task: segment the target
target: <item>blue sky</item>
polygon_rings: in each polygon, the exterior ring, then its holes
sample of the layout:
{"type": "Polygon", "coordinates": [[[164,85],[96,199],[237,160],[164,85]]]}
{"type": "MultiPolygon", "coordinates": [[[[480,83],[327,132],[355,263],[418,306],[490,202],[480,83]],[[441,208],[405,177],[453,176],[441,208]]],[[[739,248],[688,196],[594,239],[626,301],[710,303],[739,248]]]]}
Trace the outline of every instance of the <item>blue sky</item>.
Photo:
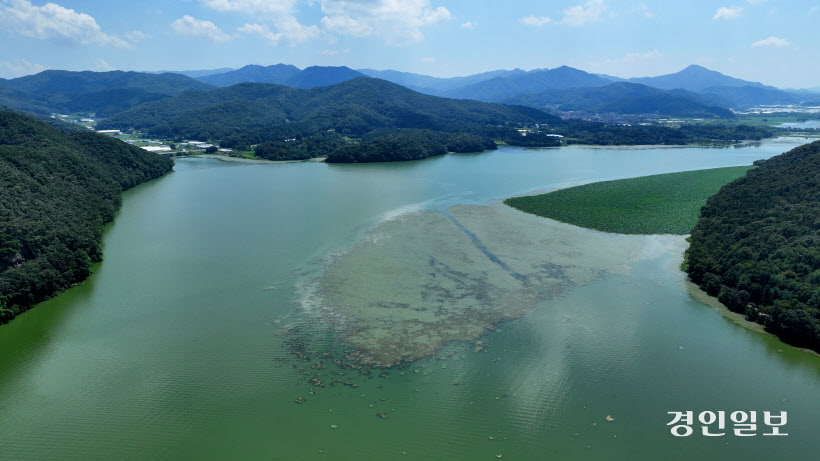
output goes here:
{"type": "Polygon", "coordinates": [[[0,0],[0,77],[16,77],[49,68],[76,70],[179,70],[239,67],[246,64],[345,65],[354,68],[392,69],[447,77],[505,68],[553,68],[562,65],[625,77],[662,75],[695,63],[734,76],[782,87],[820,87],[820,0],[646,1],[599,0],[521,1],[445,0],[142,0],[135,2],[75,0],[0,0]]]}

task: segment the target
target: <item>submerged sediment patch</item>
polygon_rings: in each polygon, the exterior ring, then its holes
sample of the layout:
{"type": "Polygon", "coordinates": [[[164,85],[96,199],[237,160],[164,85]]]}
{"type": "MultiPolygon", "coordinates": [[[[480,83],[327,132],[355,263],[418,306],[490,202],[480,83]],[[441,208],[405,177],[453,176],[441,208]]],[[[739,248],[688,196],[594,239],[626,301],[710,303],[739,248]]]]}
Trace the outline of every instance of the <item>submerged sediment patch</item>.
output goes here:
{"type": "Polygon", "coordinates": [[[606,275],[628,273],[630,262],[640,257],[646,238],[600,233],[521,213],[503,205],[493,206],[457,205],[443,211],[431,210],[405,214],[380,223],[349,251],[330,257],[319,274],[302,291],[309,294],[302,300],[303,313],[316,316],[317,326],[332,330],[339,341],[349,348],[348,360],[378,366],[389,366],[431,355],[451,341],[475,340],[499,322],[520,317],[540,303],[558,297],[568,289],[587,284],[606,275]]]}

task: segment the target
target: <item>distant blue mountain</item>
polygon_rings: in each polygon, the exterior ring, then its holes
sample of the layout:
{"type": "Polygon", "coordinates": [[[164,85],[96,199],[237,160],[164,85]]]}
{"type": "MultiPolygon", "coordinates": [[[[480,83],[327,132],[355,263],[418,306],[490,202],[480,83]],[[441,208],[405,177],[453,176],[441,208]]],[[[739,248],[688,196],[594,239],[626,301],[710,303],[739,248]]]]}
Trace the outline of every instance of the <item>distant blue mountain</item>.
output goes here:
{"type": "Polygon", "coordinates": [[[267,66],[249,65],[236,70],[199,77],[198,80],[215,86],[224,87],[244,82],[281,84],[297,88],[310,88],[335,84],[365,75],[347,67],[336,67],[314,66],[301,70],[293,65],[281,64],[267,66]]]}
{"type": "Polygon", "coordinates": [[[552,108],[561,111],[582,111],[592,113],[614,113],[639,115],[650,114],[680,117],[701,117],[710,118],[717,117],[730,118],[735,116],[725,108],[700,102],[683,90],[684,94],[676,94],[644,85],[626,82],[615,82],[603,87],[559,89],[548,90],[540,93],[523,96],[505,101],[506,103],[527,105],[541,109],[552,108]]]}
{"type": "Polygon", "coordinates": [[[681,95],[685,94],[704,104],[726,107],[738,107],[758,105],[781,104],[794,104],[813,101],[811,95],[804,94],[800,95],[782,90],[756,82],[748,81],[728,76],[716,71],[710,70],[698,65],[691,65],[676,73],[654,77],[647,77],[624,79],[616,77],[600,75],[613,81],[623,81],[641,84],[669,91],[674,94],[681,95]]]}
{"type": "MultiPolygon", "coordinates": [[[[744,80],[727,76],[719,72],[710,70],[698,65],[691,65],[686,68],[676,73],[654,77],[629,78],[625,81],[642,84],[653,87],[667,90],[678,89],[682,89],[690,91],[701,92],[707,88],[720,87],[752,87],[765,88],[764,84],[744,80]]],[[[773,86],[768,88],[775,89],[773,86]]]]}
{"type": "Polygon", "coordinates": [[[771,87],[757,86],[717,86],[713,87],[705,88],[699,93],[708,97],[715,97],[726,101],[733,107],[761,105],[780,105],[797,104],[803,99],[798,95],[771,87]]]}
{"type": "Polygon", "coordinates": [[[217,74],[237,70],[233,68],[225,67],[224,68],[204,70],[192,70],[172,71],[168,70],[154,71],[146,72],[149,73],[157,74],[170,73],[179,74],[187,76],[193,78],[197,78],[215,74],[217,74]]]}
{"type": "Polygon", "coordinates": [[[449,91],[477,83],[495,78],[501,78],[526,74],[526,72],[520,69],[508,70],[498,70],[481,73],[463,77],[458,77],[442,78],[412,73],[389,70],[385,70],[359,69],[358,71],[368,76],[385,80],[407,87],[426,94],[437,95],[442,95],[449,91]]]}
{"type": "Polygon", "coordinates": [[[287,80],[284,84],[296,88],[311,88],[332,85],[363,76],[364,74],[344,66],[338,67],[312,66],[314,67],[309,67],[287,80]]]}
{"type": "Polygon", "coordinates": [[[447,92],[446,96],[461,99],[475,99],[490,102],[498,102],[528,94],[533,94],[549,90],[588,87],[599,87],[611,84],[610,80],[576,69],[566,66],[562,66],[554,69],[539,69],[523,73],[494,78],[469,85],[447,92]]]}
{"type": "Polygon", "coordinates": [[[224,87],[239,83],[248,82],[283,84],[289,79],[299,74],[301,70],[295,66],[283,64],[277,64],[269,66],[248,65],[236,70],[231,69],[225,72],[196,77],[200,81],[219,87],[224,87]]]}
{"type": "Polygon", "coordinates": [[[112,71],[107,72],[48,70],[36,74],[3,81],[2,86],[16,91],[16,93],[5,92],[6,105],[17,108],[16,104],[30,104],[36,101],[54,111],[85,112],[93,112],[100,116],[106,116],[129,109],[145,102],[154,101],[179,94],[188,90],[210,90],[212,86],[186,76],[172,73],[156,74],[137,72],[112,71]]]}

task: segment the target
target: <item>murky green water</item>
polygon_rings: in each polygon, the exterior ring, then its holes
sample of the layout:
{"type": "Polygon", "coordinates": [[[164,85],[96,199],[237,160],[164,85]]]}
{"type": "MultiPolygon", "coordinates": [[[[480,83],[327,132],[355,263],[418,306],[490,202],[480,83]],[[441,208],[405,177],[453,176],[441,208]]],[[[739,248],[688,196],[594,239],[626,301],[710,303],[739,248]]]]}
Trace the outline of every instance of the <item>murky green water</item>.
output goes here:
{"type": "MultiPolygon", "coordinates": [[[[556,248],[523,253],[517,241],[536,232],[561,233],[544,220],[544,231],[516,224],[516,217],[503,220],[512,243],[499,239],[500,225],[486,225],[506,211],[498,200],[517,194],[581,183],[657,173],[744,164],[782,152],[799,143],[791,139],[738,148],[502,150],[478,155],[455,155],[404,164],[368,165],[283,164],[243,165],[196,159],[179,161],[175,173],[126,193],[122,211],[105,235],[105,260],[86,283],[0,327],[0,459],[358,459],[520,459],[809,459],[817,454],[816,426],[820,423],[820,359],[739,327],[687,295],[679,265],[684,242],[678,238],[627,238],[621,246],[608,237],[580,229],[568,242],[581,245],[560,261],[556,248]],[[503,322],[477,341],[453,341],[435,354],[387,372],[344,366],[344,330],[329,316],[304,308],[306,286],[349,299],[358,283],[365,303],[389,293],[394,304],[424,295],[446,307],[455,295],[498,315],[520,318],[503,322]],[[671,437],[665,425],[672,410],[788,410],[787,437],[671,437]],[[453,280],[432,284],[432,272],[421,268],[431,244],[450,269],[468,274],[472,284],[459,294],[453,280]],[[506,273],[571,281],[545,293],[506,273]],[[540,251],[565,272],[539,273],[540,251]],[[363,277],[368,266],[394,269],[393,276],[363,277]],[[310,356],[304,362],[293,356],[294,340],[310,356]],[[446,209],[476,240],[439,212],[446,209]],[[594,278],[570,270],[575,266],[595,270],[594,278]],[[378,246],[377,235],[402,245],[378,246]],[[624,254],[625,262],[607,261],[605,255],[624,254]],[[433,215],[446,218],[438,223],[421,223],[433,215]],[[307,382],[318,376],[324,387],[307,382]]],[[[360,316],[341,317],[348,325],[360,316]]]]}

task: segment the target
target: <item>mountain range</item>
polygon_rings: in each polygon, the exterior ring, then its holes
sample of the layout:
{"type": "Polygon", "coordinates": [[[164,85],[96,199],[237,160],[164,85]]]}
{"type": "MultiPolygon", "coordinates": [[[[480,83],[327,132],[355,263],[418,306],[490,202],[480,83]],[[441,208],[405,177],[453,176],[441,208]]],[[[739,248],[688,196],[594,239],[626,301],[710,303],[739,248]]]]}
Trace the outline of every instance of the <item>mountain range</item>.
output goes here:
{"type": "Polygon", "coordinates": [[[703,99],[685,90],[670,92],[640,84],[625,82],[610,83],[605,86],[548,90],[541,92],[511,98],[503,102],[538,107],[550,107],[555,110],[563,112],[578,111],[600,113],[640,114],[665,114],[679,117],[726,118],[733,118],[734,114],[729,110],[709,102],[707,97],[703,99]]]}
{"type": "MultiPolygon", "coordinates": [[[[225,86],[241,82],[253,82],[274,83],[303,88],[336,83],[362,75],[387,80],[425,94],[460,99],[474,99],[487,102],[520,102],[538,107],[554,107],[577,95],[580,88],[589,90],[623,82],[644,86],[640,101],[628,104],[616,104],[604,109],[595,105],[579,107],[576,100],[575,110],[595,111],[609,109],[619,113],[655,113],[678,116],[686,116],[697,113],[708,116],[726,114],[725,109],[765,104],[795,104],[820,101],[820,96],[807,92],[784,91],[761,83],[739,79],[696,65],[692,65],[676,73],[654,77],[646,77],[626,79],[602,74],[593,74],[566,66],[550,69],[520,70],[497,70],[464,77],[440,78],[400,71],[364,69],[354,70],[344,67],[313,67],[302,70],[290,65],[278,64],[271,66],[246,66],[241,69],[199,77],[200,81],[218,86],[225,86]],[[305,78],[305,74],[320,74],[322,78],[305,78]],[[670,93],[649,92],[648,88],[662,90],[670,93]],[[708,107],[723,109],[716,111],[708,107]]],[[[608,102],[621,99],[612,94],[620,90],[628,90],[620,97],[625,98],[638,87],[615,86],[603,92],[612,95],[608,102]]]]}
{"type": "Polygon", "coordinates": [[[12,108],[42,113],[45,110],[63,112],[96,112],[98,116],[106,116],[125,110],[143,103],[177,95],[188,90],[208,90],[214,87],[189,77],[173,73],[161,74],[116,71],[106,72],[47,70],[40,73],[0,82],[0,102],[12,108]]]}
{"type": "Polygon", "coordinates": [[[207,91],[190,91],[175,97],[145,104],[100,121],[98,128],[133,129],[146,130],[155,135],[187,139],[220,139],[224,145],[235,143],[255,144],[269,139],[313,135],[331,130],[341,134],[358,137],[376,129],[422,129],[440,131],[483,132],[489,127],[508,124],[556,122],[561,119],[533,108],[436,97],[419,93],[387,81],[362,76],[333,85],[304,89],[266,83],[243,83],[207,91]]]}
{"type": "Polygon", "coordinates": [[[285,63],[268,66],[249,65],[238,69],[220,69],[154,73],[111,71],[107,72],[77,72],[49,70],[35,75],[0,81],[0,106],[36,113],[71,112],[95,113],[98,118],[108,117],[144,104],[179,95],[189,90],[206,91],[242,83],[269,83],[304,89],[332,85],[364,76],[385,80],[424,94],[451,98],[527,105],[536,108],[561,112],[604,113],[684,117],[731,117],[727,109],[770,104],[820,104],[820,94],[807,90],[784,91],[773,87],[732,77],[695,65],[676,73],[661,76],[625,79],[601,74],[594,74],[566,66],[551,69],[521,70],[499,70],[463,77],[441,78],[399,71],[317,66],[302,69],[285,63]]]}
{"type": "Polygon", "coordinates": [[[223,87],[246,82],[281,84],[295,88],[308,88],[331,85],[365,75],[362,73],[343,66],[339,67],[314,66],[301,70],[293,65],[277,64],[269,66],[249,65],[242,68],[221,73],[197,77],[202,82],[219,87],[223,87]]]}

